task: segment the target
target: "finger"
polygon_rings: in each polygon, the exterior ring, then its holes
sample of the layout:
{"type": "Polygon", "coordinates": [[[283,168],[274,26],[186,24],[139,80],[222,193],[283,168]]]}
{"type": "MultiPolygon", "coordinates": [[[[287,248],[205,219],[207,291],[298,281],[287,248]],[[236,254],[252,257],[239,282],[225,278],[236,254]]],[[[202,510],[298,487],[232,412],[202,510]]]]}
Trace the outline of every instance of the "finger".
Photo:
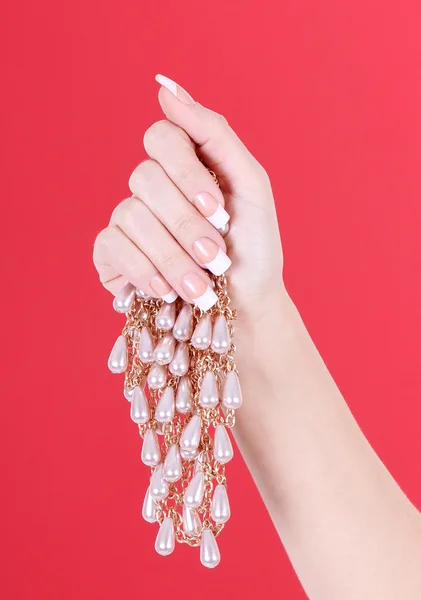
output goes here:
{"type": "Polygon", "coordinates": [[[194,101],[190,95],[180,86],[171,80],[158,74],[155,79],[162,85],[159,91],[158,98],[166,117],[171,121],[185,130],[186,132],[199,147],[200,153],[211,168],[217,171],[218,177],[234,191],[239,194],[263,179],[267,181],[267,176],[263,168],[248,150],[227,122],[223,116],[209,109],[194,101]]]}
{"type": "Polygon", "coordinates": [[[216,275],[220,275],[228,269],[231,263],[226,253],[226,246],[223,238],[213,226],[189,203],[158,162],[154,160],[146,160],[135,169],[129,180],[129,186],[133,194],[143,202],[172,235],[186,252],[201,266],[206,268],[216,275]]]}
{"type": "Polygon", "coordinates": [[[159,272],[175,291],[188,302],[193,302],[202,310],[207,310],[216,303],[218,298],[211,288],[211,282],[207,274],[187,253],[174,238],[165,227],[142,201],[133,196],[120,203],[114,211],[111,220],[111,225],[117,225],[136,246],[144,253],[159,272]]]}
{"type": "Polygon", "coordinates": [[[176,293],[151,262],[119,228],[114,226],[109,226],[97,236],[94,247],[94,264],[100,276],[100,280],[106,288],[116,296],[128,282],[152,297],[161,297],[167,302],[173,302],[177,297],[176,293]]]}
{"type": "Polygon", "coordinates": [[[225,201],[221,190],[213,176],[200,160],[197,155],[194,143],[184,130],[168,120],[161,120],[153,124],[146,132],[144,136],[144,147],[149,156],[160,164],[169,177],[184,195],[215,228],[223,228],[229,220],[229,215],[224,209],[225,201]]]}

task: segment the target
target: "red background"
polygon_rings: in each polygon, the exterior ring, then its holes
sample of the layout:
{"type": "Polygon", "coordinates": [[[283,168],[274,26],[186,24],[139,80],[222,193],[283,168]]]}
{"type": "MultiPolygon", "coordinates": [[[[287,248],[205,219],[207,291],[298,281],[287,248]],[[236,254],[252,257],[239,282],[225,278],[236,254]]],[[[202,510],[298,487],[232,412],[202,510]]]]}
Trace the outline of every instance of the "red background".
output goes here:
{"type": "Polygon", "coordinates": [[[272,176],[284,245],[287,284],[320,350],[368,438],[411,499],[421,507],[420,364],[421,314],[421,110],[421,8],[418,0],[260,0],[244,2],[181,0],[101,2],[94,0],[68,2],[8,0],[1,26],[3,152],[1,156],[3,329],[1,422],[1,596],[8,599],[69,599],[163,597],[169,592],[176,598],[207,598],[260,597],[305,598],[248,472],[238,455],[228,469],[233,516],[220,541],[222,564],[213,572],[200,567],[197,551],[179,545],[171,557],[164,559],[152,550],[156,528],[141,521],[140,508],[148,476],[139,459],[140,441],[122,393],[123,378],[109,374],[105,361],[124,320],[112,311],[110,295],[98,284],[91,260],[94,236],[105,225],[114,205],[128,194],[127,181],[132,168],[143,158],[142,132],[160,115],[154,74],[159,71],[179,81],[198,100],[224,114],[272,176]]]}

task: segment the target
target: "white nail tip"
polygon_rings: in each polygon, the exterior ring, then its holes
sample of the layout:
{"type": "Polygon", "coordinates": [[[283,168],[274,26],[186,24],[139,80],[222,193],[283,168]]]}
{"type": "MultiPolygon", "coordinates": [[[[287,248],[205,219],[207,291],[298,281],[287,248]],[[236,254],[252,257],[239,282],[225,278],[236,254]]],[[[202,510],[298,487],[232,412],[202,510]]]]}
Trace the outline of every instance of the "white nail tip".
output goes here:
{"type": "Polygon", "coordinates": [[[196,305],[203,311],[209,310],[217,302],[218,298],[211,288],[208,286],[204,294],[193,300],[196,305]]]}
{"type": "Polygon", "coordinates": [[[218,208],[213,215],[206,218],[214,227],[218,229],[224,227],[228,222],[230,218],[229,214],[225,210],[221,204],[218,204],[218,208]]]}
{"type": "Polygon", "coordinates": [[[227,255],[219,248],[216,257],[211,261],[207,263],[204,263],[204,266],[215,275],[219,276],[226,272],[231,265],[231,261],[227,255]]]}
{"type": "Polygon", "coordinates": [[[176,96],[177,96],[177,86],[176,82],[165,76],[160,74],[157,74],[155,78],[157,82],[164,86],[176,96]]]}
{"type": "Polygon", "coordinates": [[[161,297],[166,303],[170,304],[174,302],[177,299],[178,295],[173,289],[172,291],[165,295],[161,297]]]}

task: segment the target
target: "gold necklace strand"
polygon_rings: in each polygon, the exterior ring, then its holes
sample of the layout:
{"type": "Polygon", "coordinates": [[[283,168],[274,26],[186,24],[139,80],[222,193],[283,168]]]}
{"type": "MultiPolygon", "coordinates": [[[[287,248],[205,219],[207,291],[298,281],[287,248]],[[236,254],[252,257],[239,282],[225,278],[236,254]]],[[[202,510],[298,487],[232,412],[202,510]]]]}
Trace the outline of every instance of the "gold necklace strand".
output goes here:
{"type": "Polygon", "coordinates": [[[218,300],[210,310],[204,313],[196,306],[192,307],[179,298],[171,305],[148,297],[128,283],[114,300],[114,309],[126,314],[126,324],[111,353],[108,365],[113,373],[125,373],[124,395],[131,403],[131,417],[138,425],[140,435],[143,439],[142,459],[151,469],[151,481],[145,497],[142,513],[146,521],[159,523],[155,547],[158,554],[167,555],[174,551],[175,541],[193,546],[200,546],[200,558],[203,565],[212,568],[219,564],[220,555],[216,540],[230,516],[230,508],[226,488],[225,464],[233,457],[232,447],[227,430],[235,425],[235,411],[241,404],[241,392],[234,358],[233,325],[237,312],[231,309],[226,276],[211,276],[218,300]],[[212,332],[208,340],[196,335],[198,324],[204,330],[211,322],[212,332]],[[177,330],[173,325],[183,310],[184,329],[177,330]],[[159,342],[164,354],[156,353],[159,342]],[[185,358],[175,364],[177,355],[185,358]],[[188,355],[188,365],[184,363],[188,355]]]}

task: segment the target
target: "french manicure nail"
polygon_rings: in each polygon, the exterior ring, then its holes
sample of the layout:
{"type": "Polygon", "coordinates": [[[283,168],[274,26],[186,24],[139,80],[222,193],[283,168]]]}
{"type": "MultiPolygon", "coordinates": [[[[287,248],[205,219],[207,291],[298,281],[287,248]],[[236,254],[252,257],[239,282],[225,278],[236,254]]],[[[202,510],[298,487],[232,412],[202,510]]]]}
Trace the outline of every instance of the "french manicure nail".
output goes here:
{"type": "Polygon", "coordinates": [[[163,75],[157,74],[155,78],[158,83],[165,87],[175,96],[182,102],[189,105],[195,104],[195,102],[188,92],[174,81],[163,75]]]}
{"type": "Polygon", "coordinates": [[[217,302],[218,298],[211,288],[202,277],[195,273],[191,273],[184,276],[182,280],[182,285],[185,292],[198,307],[203,311],[207,311],[217,302]]]}
{"type": "Polygon", "coordinates": [[[208,192],[201,192],[192,199],[195,206],[208,221],[217,229],[222,228],[228,223],[230,217],[221,204],[208,192]]]}
{"type": "Polygon", "coordinates": [[[227,271],[231,264],[231,260],[229,258],[215,242],[208,238],[204,237],[195,241],[193,245],[195,255],[200,262],[210,271],[215,275],[221,275],[227,271]]]}
{"type": "Polygon", "coordinates": [[[150,286],[156,294],[162,298],[166,303],[171,303],[175,301],[178,296],[176,292],[171,288],[161,275],[157,274],[151,278],[150,282],[150,286]]]}

